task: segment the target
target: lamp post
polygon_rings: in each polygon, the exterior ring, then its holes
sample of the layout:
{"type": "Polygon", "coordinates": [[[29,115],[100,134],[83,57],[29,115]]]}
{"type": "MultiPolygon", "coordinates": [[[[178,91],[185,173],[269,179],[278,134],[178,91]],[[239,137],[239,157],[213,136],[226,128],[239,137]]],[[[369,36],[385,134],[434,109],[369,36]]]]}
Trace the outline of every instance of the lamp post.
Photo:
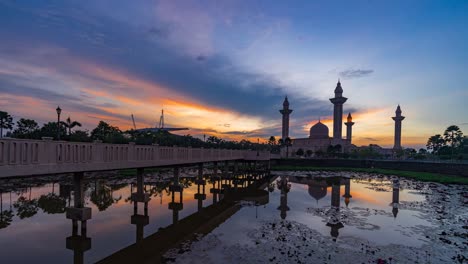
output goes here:
{"type": "Polygon", "coordinates": [[[60,116],[62,109],[58,106],[56,109],[57,117],[58,118],[57,121],[58,119],[57,124],[57,140],[60,140],[60,116]]]}

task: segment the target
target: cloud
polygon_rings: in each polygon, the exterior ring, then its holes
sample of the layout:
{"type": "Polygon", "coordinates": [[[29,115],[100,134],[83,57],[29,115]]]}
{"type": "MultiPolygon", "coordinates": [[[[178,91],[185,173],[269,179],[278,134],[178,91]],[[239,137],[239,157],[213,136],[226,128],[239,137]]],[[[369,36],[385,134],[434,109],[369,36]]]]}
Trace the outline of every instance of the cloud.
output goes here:
{"type": "MultiPolygon", "coordinates": [[[[33,97],[44,102],[66,102],[68,109],[81,112],[84,117],[119,121],[119,125],[131,126],[130,113],[134,113],[138,127],[154,125],[158,118],[160,109],[164,107],[167,119],[176,126],[190,127],[192,133],[214,129],[214,133],[228,137],[267,137],[280,134],[281,116],[277,111],[282,107],[283,95],[292,89],[277,76],[273,76],[248,69],[237,64],[228,55],[215,51],[211,34],[214,29],[212,18],[206,16],[201,8],[178,8],[171,0],[156,8],[156,13],[162,15],[152,20],[137,18],[131,22],[100,15],[90,11],[86,20],[80,19],[81,7],[69,8],[58,5],[53,14],[48,13],[41,19],[41,25],[34,23],[40,16],[40,11],[26,14],[20,12],[9,21],[10,28],[3,35],[0,44],[0,72],[5,69],[10,71],[1,77],[3,81],[16,85],[19,89],[5,88],[0,92],[12,95],[33,97]],[[48,19],[60,13],[60,31],[54,26],[58,19],[48,19]],[[3,65],[19,65],[9,69],[3,65]],[[218,128],[217,124],[231,124],[218,128]],[[183,9],[183,15],[176,12],[183,9]]],[[[332,106],[328,99],[309,97],[301,97],[288,93],[291,106],[294,110],[291,116],[291,136],[305,136],[303,126],[312,120],[332,115],[332,106]]],[[[9,12],[0,10],[0,23],[3,12],[9,12]]]]}
{"type": "Polygon", "coordinates": [[[360,78],[369,76],[375,71],[371,69],[350,69],[348,70],[347,70],[339,72],[339,76],[345,79],[360,78]]]}
{"type": "Polygon", "coordinates": [[[363,137],[362,139],[369,141],[376,142],[381,140],[375,139],[377,138],[367,137],[363,137]]]}

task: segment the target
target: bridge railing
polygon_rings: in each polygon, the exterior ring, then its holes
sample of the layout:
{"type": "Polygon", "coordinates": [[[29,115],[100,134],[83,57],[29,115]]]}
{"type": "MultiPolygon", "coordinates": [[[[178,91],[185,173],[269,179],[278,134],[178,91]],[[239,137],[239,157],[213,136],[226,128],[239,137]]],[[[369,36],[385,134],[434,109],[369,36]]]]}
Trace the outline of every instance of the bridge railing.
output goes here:
{"type": "Polygon", "coordinates": [[[44,140],[33,140],[2,138],[0,142],[0,177],[47,174],[70,172],[91,171],[157,166],[174,165],[188,163],[207,162],[227,160],[267,160],[271,158],[268,152],[260,152],[247,150],[213,149],[182,147],[170,147],[154,145],[116,144],[109,144],[96,142],[90,143],[44,140]]]}

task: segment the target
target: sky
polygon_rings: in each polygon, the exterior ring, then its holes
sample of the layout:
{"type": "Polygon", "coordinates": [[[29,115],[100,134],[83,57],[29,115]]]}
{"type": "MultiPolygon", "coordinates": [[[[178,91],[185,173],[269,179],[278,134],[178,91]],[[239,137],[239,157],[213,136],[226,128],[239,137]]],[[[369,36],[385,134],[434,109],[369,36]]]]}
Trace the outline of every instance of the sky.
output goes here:
{"type": "Polygon", "coordinates": [[[319,118],[332,130],[333,105],[329,101],[339,78],[348,101],[344,106],[344,115],[353,114],[353,143],[359,146],[373,144],[391,148],[393,141],[395,108],[400,103],[403,114],[402,145],[409,147],[423,147],[429,136],[443,132],[448,125],[456,124],[468,135],[468,48],[468,1],[462,1],[178,1],[120,0],[82,1],[30,1],[0,0],[0,110],[9,112],[15,119],[30,118],[42,123],[56,120],[55,108],[60,104],[63,119],[69,116],[83,124],[83,129],[92,130],[101,119],[124,130],[132,127],[131,113],[135,118],[137,128],[154,127],[159,122],[160,110],[164,109],[166,126],[189,127],[183,134],[201,137],[205,134],[236,140],[244,138],[266,140],[272,135],[279,138],[281,134],[281,116],[278,111],[287,94],[292,110],[290,132],[292,138],[307,137],[309,129],[319,118]]]}

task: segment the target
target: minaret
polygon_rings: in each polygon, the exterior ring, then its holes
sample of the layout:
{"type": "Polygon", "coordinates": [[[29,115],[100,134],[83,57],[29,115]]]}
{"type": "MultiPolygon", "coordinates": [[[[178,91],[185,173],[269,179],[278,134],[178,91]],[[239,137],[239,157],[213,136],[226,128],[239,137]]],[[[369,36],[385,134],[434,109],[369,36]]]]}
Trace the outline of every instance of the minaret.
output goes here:
{"type": "Polygon", "coordinates": [[[394,149],[396,150],[401,149],[401,127],[402,121],[406,118],[400,114],[402,113],[400,106],[399,104],[398,106],[395,113],[396,113],[396,116],[391,118],[395,121],[395,125],[394,144],[394,149]]]}
{"type": "Polygon", "coordinates": [[[330,100],[334,105],[334,110],[333,131],[333,138],[336,139],[342,139],[342,121],[343,109],[343,105],[347,100],[348,99],[342,96],[343,90],[340,82],[338,79],[338,82],[334,92],[335,93],[335,97],[330,99],[330,100]]]}
{"type": "Polygon", "coordinates": [[[351,113],[349,113],[347,118],[347,122],[345,123],[344,123],[347,127],[347,129],[346,138],[349,143],[351,143],[352,139],[352,126],[356,123],[352,122],[352,118],[351,113]]]}
{"type": "Polygon", "coordinates": [[[351,197],[352,199],[352,195],[350,193],[350,179],[348,178],[343,180],[345,181],[345,194],[342,196],[346,199],[345,200],[346,207],[348,207],[350,200],[351,197]]]}
{"type": "Polygon", "coordinates": [[[283,104],[283,109],[278,111],[282,114],[282,136],[283,142],[288,136],[289,138],[289,115],[294,111],[291,109],[289,109],[289,104],[287,96],[286,96],[284,101],[283,104]]]}

